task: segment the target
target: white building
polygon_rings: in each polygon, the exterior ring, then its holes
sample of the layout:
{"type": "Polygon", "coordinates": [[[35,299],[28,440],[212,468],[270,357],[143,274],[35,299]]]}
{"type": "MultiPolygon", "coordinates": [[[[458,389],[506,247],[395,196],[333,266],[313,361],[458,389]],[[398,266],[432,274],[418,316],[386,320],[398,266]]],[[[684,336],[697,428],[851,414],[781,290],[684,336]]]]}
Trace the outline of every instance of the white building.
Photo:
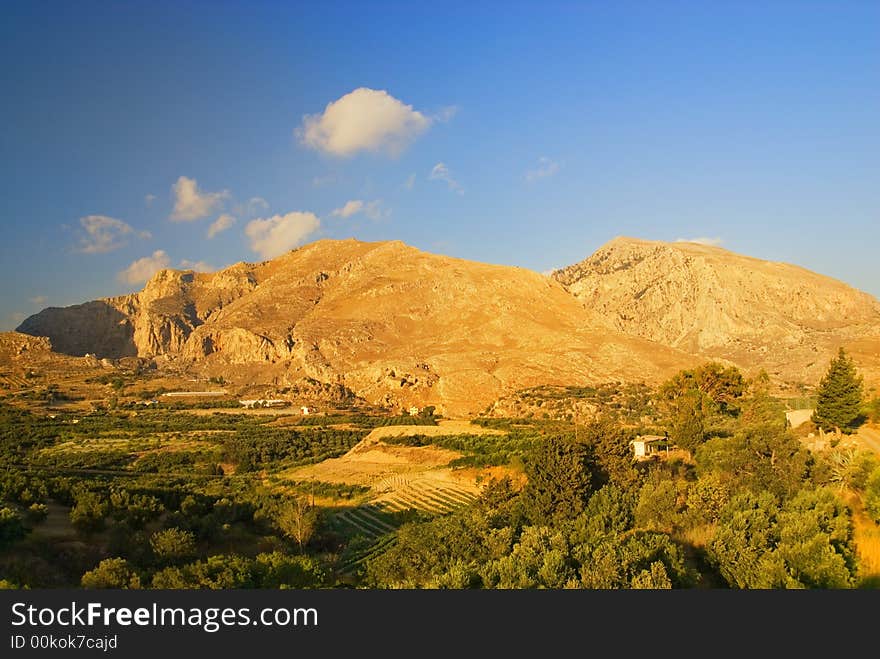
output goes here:
{"type": "Polygon", "coordinates": [[[658,454],[664,448],[668,454],[669,448],[669,442],[668,438],[664,436],[647,435],[641,436],[641,435],[630,441],[630,443],[633,447],[634,453],[634,458],[638,460],[646,459],[658,454]]]}

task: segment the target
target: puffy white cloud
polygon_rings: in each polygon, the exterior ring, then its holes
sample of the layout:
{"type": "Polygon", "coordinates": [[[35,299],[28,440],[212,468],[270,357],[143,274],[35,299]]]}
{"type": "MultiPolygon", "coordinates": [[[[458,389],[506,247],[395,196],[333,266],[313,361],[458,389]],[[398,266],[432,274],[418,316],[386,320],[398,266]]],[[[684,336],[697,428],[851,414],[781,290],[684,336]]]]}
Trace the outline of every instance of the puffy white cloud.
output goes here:
{"type": "Polygon", "coordinates": [[[453,178],[449,169],[444,163],[440,162],[435,165],[428,176],[429,180],[436,180],[445,181],[447,184],[449,189],[458,193],[459,194],[464,194],[464,191],[460,184],[453,178]]]}
{"type": "Polygon", "coordinates": [[[385,152],[394,155],[398,154],[413,140],[430,126],[432,120],[384,91],[361,87],[328,104],[322,114],[304,115],[301,126],[295,131],[302,144],[319,151],[336,156],[350,156],[360,151],[385,152]]]}
{"type": "Polygon", "coordinates": [[[236,218],[228,214],[223,213],[209,226],[207,233],[207,238],[211,239],[220,233],[228,229],[236,222],[236,218]]]}
{"type": "Polygon", "coordinates": [[[348,218],[362,211],[364,207],[364,202],[361,200],[348,200],[345,205],[332,211],[332,215],[337,217],[348,218]]]}
{"type": "Polygon", "coordinates": [[[41,295],[30,298],[29,300],[32,304],[39,307],[44,305],[48,302],[48,297],[44,295],[41,295]]]}
{"type": "Polygon", "coordinates": [[[180,263],[180,268],[199,272],[208,273],[217,270],[213,266],[204,261],[192,261],[184,258],[180,263]]]}
{"type": "Polygon", "coordinates": [[[291,212],[284,215],[276,215],[270,218],[253,220],[246,225],[245,234],[250,240],[250,246],[253,251],[259,254],[265,259],[271,259],[302,244],[306,238],[320,227],[320,221],[317,216],[310,212],[291,212]]]}
{"type": "Polygon", "coordinates": [[[209,215],[221,206],[224,200],[230,197],[228,189],[217,192],[207,192],[199,190],[196,180],[181,175],[178,180],[172,187],[175,202],[170,219],[174,221],[192,221],[200,219],[209,215]]]}
{"type": "Polygon", "coordinates": [[[538,159],[537,167],[526,172],[525,177],[526,181],[530,183],[543,178],[547,178],[556,174],[559,170],[559,164],[544,155],[538,159]]]}
{"type": "Polygon", "coordinates": [[[719,237],[698,237],[694,238],[679,238],[674,242],[689,242],[703,245],[708,246],[719,246],[723,244],[723,239],[719,237]]]}
{"type": "MultiPolygon", "coordinates": [[[[103,215],[92,215],[83,217],[79,221],[86,235],[81,238],[77,250],[84,253],[93,254],[110,252],[126,245],[125,236],[134,233],[134,229],[124,221],[103,215]]],[[[143,237],[143,231],[139,236],[143,237]]]]}
{"type": "Polygon", "coordinates": [[[156,250],[152,255],[138,259],[131,263],[125,270],[121,271],[118,275],[119,280],[129,285],[144,283],[150,279],[157,272],[170,266],[170,260],[166,252],[162,250],[156,250]]]}

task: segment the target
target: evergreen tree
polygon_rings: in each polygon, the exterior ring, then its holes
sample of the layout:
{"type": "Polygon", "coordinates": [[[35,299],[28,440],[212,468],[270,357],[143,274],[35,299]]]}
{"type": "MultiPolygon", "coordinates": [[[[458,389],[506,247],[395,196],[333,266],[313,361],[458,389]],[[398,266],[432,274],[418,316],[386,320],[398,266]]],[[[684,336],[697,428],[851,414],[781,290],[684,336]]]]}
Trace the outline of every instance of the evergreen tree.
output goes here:
{"type": "Polygon", "coordinates": [[[841,347],[837,357],[832,360],[829,368],[819,385],[817,405],[812,418],[813,422],[825,430],[839,430],[849,433],[858,423],[863,392],[862,377],[857,372],[853,362],[841,347]]]}
{"type": "Polygon", "coordinates": [[[591,473],[594,467],[594,457],[589,446],[566,436],[551,435],[536,448],[526,462],[527,485],[524,490],[524,501],[528,518],[535,524],[549,524],[556,520],[572,519],[582,512],[592,491],[591,473]]]}

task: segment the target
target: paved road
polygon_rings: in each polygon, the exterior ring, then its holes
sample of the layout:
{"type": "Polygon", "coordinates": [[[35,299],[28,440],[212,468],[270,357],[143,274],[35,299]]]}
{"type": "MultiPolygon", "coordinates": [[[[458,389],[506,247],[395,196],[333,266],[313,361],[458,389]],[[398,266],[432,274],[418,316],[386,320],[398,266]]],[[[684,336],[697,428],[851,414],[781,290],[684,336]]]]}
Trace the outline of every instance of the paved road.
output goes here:
{"type": "Polygon", "coordinates": [[[860,441],[870,449],[879,455],[880,455],[880,429],[862,426],[855,435],[860,441]]]}

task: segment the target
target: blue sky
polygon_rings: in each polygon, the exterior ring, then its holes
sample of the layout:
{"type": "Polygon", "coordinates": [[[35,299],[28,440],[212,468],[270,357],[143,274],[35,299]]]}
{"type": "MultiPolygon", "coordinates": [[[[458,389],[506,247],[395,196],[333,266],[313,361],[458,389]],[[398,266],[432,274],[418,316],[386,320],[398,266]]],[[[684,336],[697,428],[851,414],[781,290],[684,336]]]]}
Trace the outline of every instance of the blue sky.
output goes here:
{"type": "Polygon", "coordinates": [[[0,244],[0,329],[10,329],[38,310],[135,290],[160,265],[213,267],[258,260],[297,244],[320,238],[399,239],[427,251],[544,271],[581,260],[617,234],[662,240],[709,238],[736,252],[802,265],[880,296],[877,238],[880,218],[880,2],[694,2],[442,3],[364,2],[4,2],[0,7],[0,189],[4,240],[0,244]]]}

